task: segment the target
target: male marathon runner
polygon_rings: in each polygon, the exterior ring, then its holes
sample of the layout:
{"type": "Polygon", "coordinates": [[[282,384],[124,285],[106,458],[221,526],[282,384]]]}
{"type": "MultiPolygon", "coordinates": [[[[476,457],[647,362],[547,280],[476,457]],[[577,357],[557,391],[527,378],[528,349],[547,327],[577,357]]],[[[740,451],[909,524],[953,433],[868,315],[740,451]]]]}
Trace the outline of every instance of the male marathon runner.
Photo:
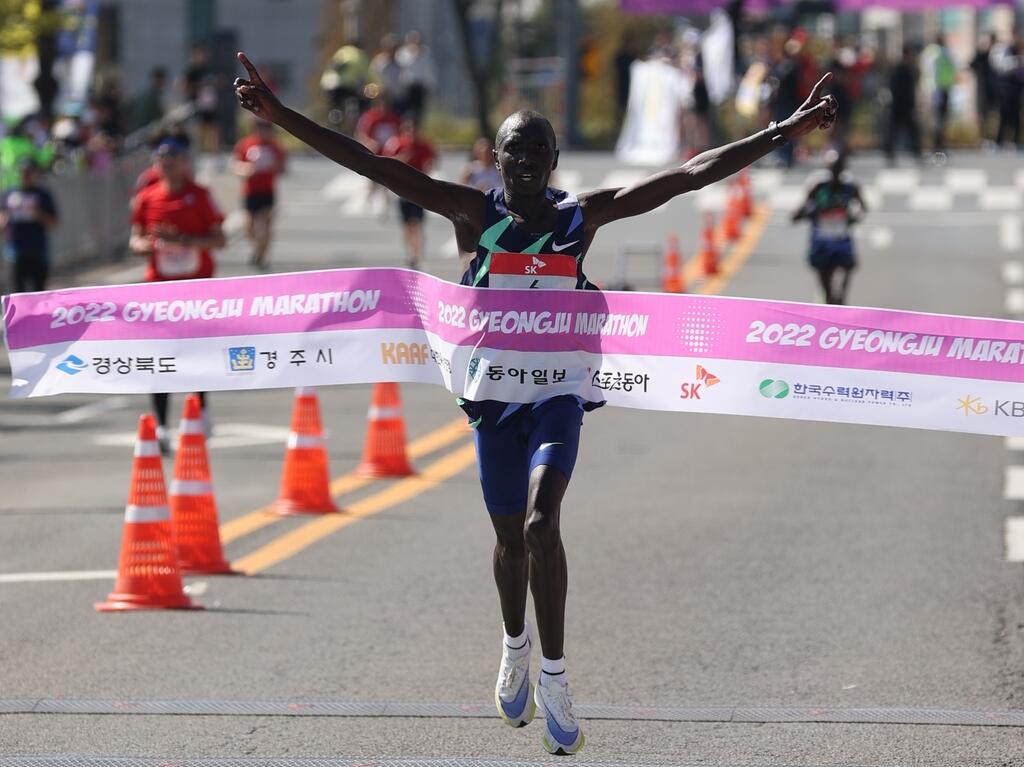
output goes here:
{"type": "MultiPolygon", "coordinates": [[[[166,136],[155,149],[154,158],[160,169],[161,179],[138,192],[133,200],[131,219],[132,226],[129,247],[133,252],[148,259],[144,280],[148,282],[213,277],[215,265],[210,250],[223,248],[226,243],[222,227],[223,217],[208,190],[192,181],[187,145],[175,138],[166,136]]],[[[168,393],[153,393],[152,400],[158,424],[157,436],[162,454],[170,453],[167,425],[169,398],[168,393]]],[[[204,426],[209,437],[210,421],[205,395],[200,393],[204,426]]]]}
{"type": "MultiPolygon", "coordinates": [[[[559,155],[552,126],[542,115],[526,111],[514,113],[502,123],[495,141],[494,158],[504,185],[486,192],[463,185],[435,180],[396,159],[377,156],[354,140],[320,126],[281,104],[243,53],[238,55],[249,76],[235,80],[235,92],[243,108],[272,121],[332,160],[383,185],[401,197],[452,220],[460,251],[476,253],[461,282],[478,287],[525,287],[515,254],[536,254],[549,263],[568,258],[558,277],[536,279],[536,288],[590,288],[581,263],[598,229],[606,223],[651,211],[676,196],[725,178],[771,152],[781,143],[831,124],[835,117],[835,99],[820,95],[832,75],[821,78],[808,98],[791,117],[741,141],[700,154],[682,166],[654,175],[630,187],[603,189],[575,196],[547,186],[559,155]]],[[[497,537],[493,565],[505,632],[495,700],[501,718],[513,727],[528,724],[538,706],[547,720],[542,742],[550,753],[571,754],[582,748],[584,737],[572,710],[563,651],[564,612],[568,571],[559,528],[560,506],[574,466],[583,411],[599,405],[561,395],[538,403],[460,402],[474,425],[483,495],[497,537]],[[530,634],[525,617],[528,586],[533,594],[542,653],[542,672],[533,696],[529,676],[530,634]]]]}
{"type": "Polygon", "coordinates": [[[817,273],[827,304],[845,304],[852,272],[857,265],[850,226],[862,220],[868,210],[858,185],[844,173],[846,161],[843,155],[833,150],[827,156],[830,166],[830,178],[815,185],[801,208],[792,215],[793,223],[808,218],[812,224],[809,258],[810,265],[817,273]]]}
{"type": "Polygon", "coordinates": [[[247,217],[246,235],[253,249],[249,261],[250,265],[263,269],[267,266],[267,253],[271,243],[275,198],[276,177],[286,171],[286,152],[273,136],[273,125],[263,120],[256,120],[251,134],[239,140],[233,149],[232,171],[243,179],[243,199],[247,217]]]}

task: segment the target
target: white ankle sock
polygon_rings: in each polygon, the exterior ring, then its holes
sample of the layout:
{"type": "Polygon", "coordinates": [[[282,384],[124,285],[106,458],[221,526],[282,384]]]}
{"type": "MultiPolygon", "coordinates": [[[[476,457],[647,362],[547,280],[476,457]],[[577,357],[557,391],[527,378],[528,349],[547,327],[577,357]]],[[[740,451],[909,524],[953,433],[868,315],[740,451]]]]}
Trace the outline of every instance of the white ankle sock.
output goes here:
{"type": "Polygon", "coordinates": [[[507,632],[504,632],[504,644],[509,654],[514,656],[529,651],[529,646],[528,642],[529,638],[529,630],[524,622],[523,631],[517,636],[510,636],[507,632]]]}
{"type": "Polygon", "coordinates": [[[542,668],[541,679],[542,684],[548,681],[552,678],[562,684],[566,683],[567,677],[565,659],[564,655],[556,660],[552,660],[546,657],[542,657],[541,670],[542,668]]]}

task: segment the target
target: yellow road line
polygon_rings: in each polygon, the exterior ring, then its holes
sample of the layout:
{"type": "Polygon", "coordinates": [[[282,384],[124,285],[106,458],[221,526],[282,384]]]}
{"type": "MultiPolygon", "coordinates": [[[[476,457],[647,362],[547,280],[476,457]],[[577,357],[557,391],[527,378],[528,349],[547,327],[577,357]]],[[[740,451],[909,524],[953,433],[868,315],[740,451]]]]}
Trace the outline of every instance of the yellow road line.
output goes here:
{"type": "Polygon", "coordinates": [[[418,475],[399,480],[381,491],[348,505],[343,513],[319,517],[285,534],[248,555],[232,562],[233,568],[249,575],[261,572],[302,551],[316,542],[353,523],[416,497],[462,471],[475,462],[476,455],[474,444],[467,444],[438,459],[428,466],[418,475]]]}
{"type": "Polygon", "coordinates": [[[771,212],[771,207],[767,204],[758,204],[755,209],[749,223],[745,228],[743,234],[720,267],[719,274],[710,277],[696,292],[700,294],[714,295],[720,292],[748,259],[761,238],[771,212]]]}
{"type": "MultiPolygon", "coordinates": [[[[414,460],[434,452],[471,433],[464,417],[460,417],[409,443],[407,452],[410,458],[414,460]]],[[[280,520],[281,517],[271,514],[271,506],[267,505],[259,509],[223,523],[220,527],[221,543],[226,544],[280,520]]],[[[333,479],[329,487],[332,496],[338,496],[361,488],[374,480],[358,476],[353,471],[333,479]]]]}

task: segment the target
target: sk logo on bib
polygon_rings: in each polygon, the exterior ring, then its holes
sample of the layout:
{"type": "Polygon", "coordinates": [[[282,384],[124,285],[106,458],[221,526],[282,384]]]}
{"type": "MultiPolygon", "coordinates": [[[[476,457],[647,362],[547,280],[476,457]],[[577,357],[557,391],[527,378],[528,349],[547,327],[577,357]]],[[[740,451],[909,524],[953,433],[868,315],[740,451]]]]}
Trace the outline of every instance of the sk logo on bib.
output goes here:
{"type": "Polygon", "coordinates": [[[575,289],[577,281],[577,262],[573,256],[556,254],[524,254],[499,252],[493,254],[490,269],[489,283],[492,288],[519,289],[557,289],[570,290],[575,289]]]}

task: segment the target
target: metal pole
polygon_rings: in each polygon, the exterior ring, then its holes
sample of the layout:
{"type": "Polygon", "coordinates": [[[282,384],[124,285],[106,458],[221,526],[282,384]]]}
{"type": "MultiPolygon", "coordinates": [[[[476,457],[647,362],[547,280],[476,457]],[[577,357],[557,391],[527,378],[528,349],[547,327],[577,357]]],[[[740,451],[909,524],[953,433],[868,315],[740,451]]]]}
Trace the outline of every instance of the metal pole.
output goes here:
{"type": "Polygon", "coordinates": [[[558,55],[564,63],[565,75],[566,142],[570,148],[581,144],[578,127],[579,97],[579,13],[578,0],[557,0],[555,18],[558,55]]]}

